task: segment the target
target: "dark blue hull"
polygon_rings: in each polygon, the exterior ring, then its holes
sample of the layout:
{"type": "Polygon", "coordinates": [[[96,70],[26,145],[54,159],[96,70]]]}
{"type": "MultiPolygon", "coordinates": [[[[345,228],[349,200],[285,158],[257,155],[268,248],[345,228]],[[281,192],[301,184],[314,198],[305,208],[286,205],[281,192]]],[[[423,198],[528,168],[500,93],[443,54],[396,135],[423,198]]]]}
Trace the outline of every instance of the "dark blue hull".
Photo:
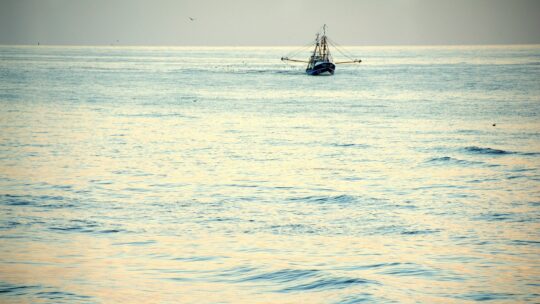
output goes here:
{"type": "Polygon", "coordinates": [[[335,70],[335,66],[333,63],[329,62],[323,62],[325,63],[320,63],[311,68],[306,69],[306,73],[309,75],[317,76],[318,75],[333,75],[335,70]]]}

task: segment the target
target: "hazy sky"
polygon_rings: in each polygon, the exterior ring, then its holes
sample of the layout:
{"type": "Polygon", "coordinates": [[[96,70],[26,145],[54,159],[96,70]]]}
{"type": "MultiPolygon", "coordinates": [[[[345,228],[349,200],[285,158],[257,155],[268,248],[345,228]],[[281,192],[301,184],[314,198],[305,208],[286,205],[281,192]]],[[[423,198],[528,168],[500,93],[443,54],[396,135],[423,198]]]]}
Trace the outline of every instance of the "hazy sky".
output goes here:
{"type": "Polygon", "coordinates": [[[0,0],[0,44],[52,44],[99,45],[119,44],[126,45],[303,45],[312,40],[315,33],[325,22],[328,26],[328,35],[342,45],[455,44],[477,44],[540,43],[540,0],[305,0],[66,0],[0,0]]]}

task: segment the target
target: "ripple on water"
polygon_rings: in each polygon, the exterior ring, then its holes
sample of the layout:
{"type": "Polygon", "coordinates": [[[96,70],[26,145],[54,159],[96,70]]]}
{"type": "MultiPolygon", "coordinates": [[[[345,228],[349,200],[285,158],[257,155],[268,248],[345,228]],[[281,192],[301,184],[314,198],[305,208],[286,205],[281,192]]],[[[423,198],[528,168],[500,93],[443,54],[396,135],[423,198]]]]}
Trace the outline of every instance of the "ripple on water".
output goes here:
{"type": "Polygon", "coordinates": [[[494,155],[498,155],[513,154],[514,152],[507,151],[499,149],[490,148],[488,147],[469,146],[464,148],[464,151],[471,153],[478,154],[494,155]]]}
{"type": "Polygon", "coordinates": [[[278,287],[274,292],[286,293],[308,291],[318,291],[334,289],[342,289],[363,284],[379,284],[378,282],[361,278],[338,276],[338,277],[330,275],[324,271],[315,269],[282,269],[263,272],[252,268],[245,269],[241,267],[241,271],[229,272],[229,275],[248,275],[235,280],[236,282],[249,283],[258,283],[273,288],[278,287]],[[259,272],[254,274],[254,272],[259,272]]]}
{"type": "Polygon", "coordinates": [[[279,290],[279,292],[291,292],[314,291],[334,289],[342,289],[352,287],[358,285],[365,285],[369,284],[374,285],[380,285],[375,281],[358,278],[348,277],[332,277],[328,278],[323,278],[319,279],[306,283],[294,285],[279,290]]]}
{"type": "Polygon", "coordinates": [[[334,143],[330,145],[334,147],[345,148],[369,148],[370,146],[366,144],[348,143],[334,143]]]}
{"type": "Polygon", "coordinates": [[[486,291],[486,292],[471,293],[463,295],[455,296],[457,298],[472,301],[495,301],[508,300],[515,299],[516,294],[491,292],[486,291]]]}
{"type": "Polygon", "coordinates": [[[269,230],[272,234],[281,235],[305,234],[323,234],[321,227],[316,227],[312,225],[300,224],[282,224],[280,225],[272,225],[264,228],[263,230],[269,230]]]}
{"type": "Polygon", "coordinates": [[[316,270],[289,269],[283,269],[277,271],[258,274],[246,277],[239,280],[241,282],[264,281],[270,281],[280,283],[284,283],[306,278],[314,277],[320,275],[320,271],[316,270]]]}
{"type": "Polygon", "coordinates": [[[42,299],[57,301],[62,301],[64,300],[71,303],[75,301],[87,301],[93,297],[62,291],[42,291],[44,292],[39,292],[35,294],[36,297],[42,299]]]}
{"type": "Polygon", "coordinates": [[[402,235],[419,235],[432,234],[441,232],[441,230],[439,229],[426,229],[424,230],[409,230],[401,232],[402,235]]]}
{"type": "Polygon", "coordinates": [[[224,258],[225,257],[217,256],[192,256],[188,257],[176,257],[171,259],[175,261],[190,262],[205,262],[220,259],[224,258]]]}
{"type": "Polygon", "coordinates": [[[127,231],[116,226],[120,226],[117,224],[108,223],[106,224],[98,221],[88,220],[75,219],[73,220],[64,221],[62,220],[55,220],[48,223],[49,227],[48,228],[49,230],[58,232],[63,233],[86,233],[107,234],[118,233],[127,231]]]}
{"type": "Polygon", "coordinates": [[[390,266],[379,272],[381,274],[396,276],[409,276],[422,277],[433,278],[437,276],[439,272],[435,269],[431,269],[421,265],[413,263],[395,263],[390,266]]]}
{"type": "Polygon", "coordinates": [[[303,202],[313,204],[346,204],[353,203],[357,201],[357,199],[355,196],[347,195],[343,194],[345,195],[329,196],[314,196],[298,197],[290,198],[289,200],[293,202],[303,202]]]}
{"type": "Polygon", "coordinates": [[[443,230],[437,229],[428,229],[414,228],[410,226],[404,225],[381,225],[376,227],[370,234],[373,235],[399,235],[412,237],[413,236],[422,236],[439,233],[443,230]]]}
{"type": "Polygon", "coordinates": [[[145,241],[140,241],[124,242],[120,242],[114,243],[111,245],[118,246],[143,246],[155,244],[157,242],[154,240],[147,240],[145,241]]]}
{"type": "Polygon", "coordinates": [[[56,303],[86,303],[93,298],[90,296],[73,293],[71,292],[58,290],[57,288],[39,285],[18,285],[6,282],[0,282],[0,295],[8,300],[11,296],[19,300],[21,296],[28,300],[31,299],[36,302],[48,301],[56,303]]]}
{"type": "MultiPolygon", "coordinates": [[[[372,294],[368,293],[358,293],[360,294],[350,295],[346,296],[334,302],[334,303],[345,304],[367,303],[369,303],[374,302],[374,298],[372,294]]],[[[389,302],[389,301],[383,298],[380,297],[377,299],[383,302],[389,302]]]]}
{"type": "Polygon", "coordinates": [[[467,166],[480,165],[484,165],[485,163],[484,162],[476,161],[463,160],[454,158],[448,156],[445,156],[441,157],[437,157],[431,158],[425,161],[424,164],[431,165],[452,165],[467,166]]]}
{"type": "Polygon", "coordinates": [[[489,213],[484,213],[476,217],[476,220],[486,221],[493,222],[530,222],[532,223],[538,220],[537,215],[528,213],[508,212],[487,212],[489,213]]]}
{"type": "Polygon", "coordinates": [[[18,226],[22,225],[22,223],[18,221],[15,221],[9,220],[7,221],[2,223],[1,221],[0,224],[0,230],[4,230],[16,228],[18,226]]]}
{"type": "Polygon", "coordinates": [[[18,195],[4,194],[0,196],[0,205],[11,206],[22,206],[37,207],[53,209],[64,208],[71,208],[77,206],[72,201],[65,198],[61,196],[54,196],[42,195],[38,196],[26,195],[18,195]]]}
{"type": "Polygon", "coordinates": [[[532,240],[514,240],[510,242],[514,245],[521,246],[533,246],[540,247],[540,241],[532,240]]]}
{"type": "Polygon", "coordinates": [[[18,285],[12,284],[5,282],[0,282],[0,294],[5,295],[9,295],[18,296],[25,295],[29,293],[33,290],[40,288],[40,286],[26,285],[18,285]]]}

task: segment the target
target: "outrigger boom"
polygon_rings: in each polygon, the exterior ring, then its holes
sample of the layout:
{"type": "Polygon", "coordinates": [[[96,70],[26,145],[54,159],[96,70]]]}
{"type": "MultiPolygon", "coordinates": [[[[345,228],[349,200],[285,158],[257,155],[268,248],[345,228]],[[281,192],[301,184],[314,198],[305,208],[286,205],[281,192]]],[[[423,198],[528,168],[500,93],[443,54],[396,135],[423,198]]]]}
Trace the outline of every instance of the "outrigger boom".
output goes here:
{"type": "Polygon", "coordinates": [[[360,63],[363,61],[361,60],[357,59],[359,60],[346,61],[340,62],[334,62],[334,64],[345,64],[356,63],[360,63]]]}
{"type": "Polygon", "coordinates": [[[287,57],[281,57],[281,60],[284,61],[300,62],[304,63],[308,63],[310,61],[302,60],[290,59],[287,57]]]}
{"type": "Polygon", "coordinates": [[[329,39],[326,35],[326,25],[324,25],[322,29],[322,35],[317,32],[315,43],[315,47],[308,61],[304,60],[292,59],[287,56],[281,57],[281,61],[287,61],[304,63],[308,63],[306,70],[307,75],[333,75],[334,73],[336,64],[342,64],[361,63],[361,59],[354,59],[344,53],[333,43],[329,39]],[[339,52],[350,60],[337,62],[333,63],[328,45],[330,42],[339,52]]]}

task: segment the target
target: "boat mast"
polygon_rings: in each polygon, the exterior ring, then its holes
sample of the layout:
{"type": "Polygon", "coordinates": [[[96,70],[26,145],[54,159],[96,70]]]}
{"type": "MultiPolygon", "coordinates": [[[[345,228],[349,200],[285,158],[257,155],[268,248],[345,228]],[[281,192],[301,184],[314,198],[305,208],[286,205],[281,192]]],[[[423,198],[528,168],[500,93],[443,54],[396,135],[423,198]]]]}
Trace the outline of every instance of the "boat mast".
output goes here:
{"type": "Polygon", "coordinates": [[[310,61],[320,60],[327,61],[329,60],[329,51],[327,39],[326,34],[326,25],[323,26],[323,30],[322,37],[319,32],[318,34],[317,32],[315,48],[313,52],[313,54],[310,61]]]}
{"type": "Polygon", "coordinates": [[[317,33],[316,36],[316,40],[315,47],[313,53],[311,57],[311,60],[314,60],[317,56],[318,53],[320,53],[319,40],[320,42],[319,37],[319,33],[317,33]]]}
{"type": "Polygon", "coordinates": [[[322,36],[318,32],[316,35],[316,42],[314,50],[312,55],[309,61],[314,63],[314,62],[319,60],[323,60],[325,61],[329,60],[329,52],[326,35],[326,23],[323,27],[323,31],[322,36]]]}
{"type": "Polygon", "coordinates": [[[323,35],[321,39],[321,58],[326,61],[329,60],[329,51],[327,42],[326,31],[326,24],[324,24],[323,29],[323,35]]]}

